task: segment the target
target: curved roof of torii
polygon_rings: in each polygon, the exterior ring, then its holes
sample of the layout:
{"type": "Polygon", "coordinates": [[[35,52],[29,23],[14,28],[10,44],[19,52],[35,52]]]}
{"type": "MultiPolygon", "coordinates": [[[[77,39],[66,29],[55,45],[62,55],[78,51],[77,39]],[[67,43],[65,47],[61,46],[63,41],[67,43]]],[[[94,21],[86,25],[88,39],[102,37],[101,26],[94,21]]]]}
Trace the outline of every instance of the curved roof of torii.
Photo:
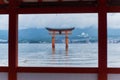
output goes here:
{"type": "Polygon", "coordinates": [[[68,28],[54,28],[46,27],[47,30],[52,31],[71,31],[75,29],[74,27],[68,28]]]}

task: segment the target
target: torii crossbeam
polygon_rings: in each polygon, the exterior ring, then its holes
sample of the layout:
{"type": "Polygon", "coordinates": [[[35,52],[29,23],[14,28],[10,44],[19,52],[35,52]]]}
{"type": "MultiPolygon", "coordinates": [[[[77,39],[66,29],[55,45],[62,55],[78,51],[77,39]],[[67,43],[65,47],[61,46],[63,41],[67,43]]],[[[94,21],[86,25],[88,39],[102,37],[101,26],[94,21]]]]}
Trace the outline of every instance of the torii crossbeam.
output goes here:
{"type": "Polygon", "coordinates": [[[46,27],[46,28],[52,36],[52,48],[55,48],[55,35],[65,35],[65,39],[66,49],[68,48],[69,38],[68,40],[68,35],[72,33],[72,30],[74,30],[74,27],[70,28],[50,28],[46,27]]]}

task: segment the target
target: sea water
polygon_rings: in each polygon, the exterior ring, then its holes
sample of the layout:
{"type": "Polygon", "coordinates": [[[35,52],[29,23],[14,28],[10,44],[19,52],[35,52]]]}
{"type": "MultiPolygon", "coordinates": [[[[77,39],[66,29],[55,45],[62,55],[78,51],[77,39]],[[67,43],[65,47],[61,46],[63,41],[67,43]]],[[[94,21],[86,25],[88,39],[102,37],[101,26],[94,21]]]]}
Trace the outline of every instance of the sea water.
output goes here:
{"type": "Polygon", "coordinates": [[[98,52],[98,48],[97,44],[69,44],[69,47],[67,51],[64,44],[56,44],[55,49],[54,51],[51,47],[51,44],[19,44],[19,66],[40,66],[44,67],[42,66],[49,67],[69,67],[67,66],[76,67],[81,67],[85,66],[88,67],[86,66],[93,67],[97,67],[98,52]]]}
{"type": "MultiPolygon", "coordinates": [[[[98,43],[85,43],[87,44],[81,43],[73,43],[69,44],[69,47],[67,51],[64,44],[58,43],[55,45],[55,49],[52,49],[51,44],[49,43],[19,43],[18,50],[18,66],[23,66],[28,67],[26,66],[33,67],[98,67],[98,43]]],[[[120,44],[114,44],[110,43],[112,44],[108,44],[108,67],[120,67],[120,44]]],[[[0,66],[8,66],[8,44],[5,44],[1,43],[0,46],[0,66]]],[[[10,56],[12,56],[11,54],[10,56]]]]}
{"type": "Polygon", "coordinates": [[[8,66],[8,44],[0,43],[0,66],[8,66]]]}

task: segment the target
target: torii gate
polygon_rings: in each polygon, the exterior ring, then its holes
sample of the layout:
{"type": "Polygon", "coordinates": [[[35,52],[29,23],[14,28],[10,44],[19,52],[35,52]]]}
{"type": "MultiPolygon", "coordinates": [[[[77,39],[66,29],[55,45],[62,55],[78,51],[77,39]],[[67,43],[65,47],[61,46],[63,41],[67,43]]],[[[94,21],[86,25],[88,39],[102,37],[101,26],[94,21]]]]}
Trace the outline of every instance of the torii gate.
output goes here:
{"type": "Polygon", "coordinates": [[[49,27],[46,28],[52,36],[52,47],[54,50],[55,46],[55,35],[65,35],[65,39],[66,49],[68,49],[68,45],[69,41],[68,39],[68,35],[72,33],[72,30],[74,30],[74,27],[70,28],[47,28],[49,27]]]}

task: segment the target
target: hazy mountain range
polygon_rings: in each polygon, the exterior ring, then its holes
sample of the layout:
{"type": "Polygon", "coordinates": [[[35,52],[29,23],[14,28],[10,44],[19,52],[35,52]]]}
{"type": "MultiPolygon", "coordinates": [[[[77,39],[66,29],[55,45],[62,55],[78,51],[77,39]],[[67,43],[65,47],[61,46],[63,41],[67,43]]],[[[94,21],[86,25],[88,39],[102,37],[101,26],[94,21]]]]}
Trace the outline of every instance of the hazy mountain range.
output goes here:
{"type": "MultiPolygon", "coordinates": [[[[28,28],[30,29],[25,29],[19,30],[19,42],[25,42],[34,43],[47,42],[51,42],[51,36],[45,28],[28,28]]],[[[97,28],[91,27],[87,27],[89,28],[82,28],[84,29],[76,28],[74,29],[72,33],[69,37],[69,38],[71,41],[75,41],[80,40],[80,37],[83,36],[83,37],[87,35],[87,37],[90,37],[88,38],[92,40],[90,41],[95,41],[96,43],[98,34],[97,28]]],[[[6,42],[7,39],[8,41],[8,31],[6,30],[0,30],[0,42],[6,42]]],[[[109,35],[107,36],[111,37],[118,36],[120,37],[120,29],[109,29],[108,32],[109,35]]],[[[59,38],[59,36],[55,39],[61,40],[57,42],[61,42],[63,39],[64,38],[60,36],[59,38]]]]}

